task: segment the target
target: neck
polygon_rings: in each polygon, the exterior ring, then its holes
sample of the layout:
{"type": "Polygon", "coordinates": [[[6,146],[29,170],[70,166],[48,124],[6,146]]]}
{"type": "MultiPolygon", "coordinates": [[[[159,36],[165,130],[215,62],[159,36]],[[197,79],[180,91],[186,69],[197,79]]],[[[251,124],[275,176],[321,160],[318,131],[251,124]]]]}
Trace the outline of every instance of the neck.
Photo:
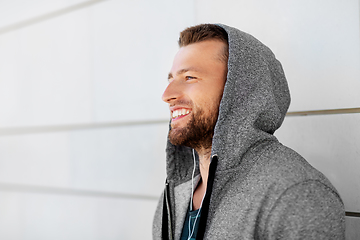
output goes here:
{"type": "Polygon", "coordinates": [[[197,148],[195,149],[197,152],[199,156],[199,164],[201,179],[201,181],[194,192],[193,199],[193,209],[195,210],[201,207],[201,203],[204,196],[206,192],[208,177],[210,163],[211,153],[211,146],[208,148],[197,148]]]}
{"type": "Polygon", "coordinates": [[[195,149],[199,156],[199,163],[200,173],[202,181],[203,184],[204,182],[205,188],[207,185],[208,175],[210,163],[211,155],[211,145],[210,148],[205,148],[207,149],[202,148],[198,149],[195,149]]]}

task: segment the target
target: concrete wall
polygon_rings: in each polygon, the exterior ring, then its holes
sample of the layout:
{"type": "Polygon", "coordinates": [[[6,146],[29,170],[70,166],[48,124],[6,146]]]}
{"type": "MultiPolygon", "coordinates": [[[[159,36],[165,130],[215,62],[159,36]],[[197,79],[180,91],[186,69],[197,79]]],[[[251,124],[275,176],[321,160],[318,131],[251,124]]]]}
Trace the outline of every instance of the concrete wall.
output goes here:
{"type": "Polygon", "coordinates": [[[165,0],[147,1],[75,1],[9,0],[0,2],[0,212],[0,239],[68,239],[151,239],[151,224],[158,197],[162,191],[165,178],[165,163],[164,146],[166,141],[168,114],[167,106],[161,102],[161,94],[167,83],[167,73],[177,49],[178,32],[193,23],[194,11],[187,6],[194,4],[190,1],[169,1],[165,0]],[[185,19],[182,12],[187,12],[185,19]]]}
{"type": "Polygon", "coordinates": [[[360,173],[359,153],[360,145],[360,113],[347,113],[360,106],[360,61],[359,0],[338,1],[334,0],[306,1],[250,1],[176,0],[132,1],[108,0],[52,0],[5,0],[0,2],[0,220],[0,239],[102,239],[151,239],[151,221],[165,178],[165,143],[167,131],[168,111],[160,97],[167,84],[167,75],[177,48],[178,33],[187,26],[208,22],[219,22],[236,27],[252,34],[271,48],[282,63],[289,82],[292,98],[290,110],[295,115],[286,117],[283,127],[276,134],[282,142],[298,151],[313,165],[325,173],[338,189],[344,200],[347,213],[347,239],[356,239],[360,234],[360,173]],[[302,117],[300,111],[309,115],[302,117]]]}

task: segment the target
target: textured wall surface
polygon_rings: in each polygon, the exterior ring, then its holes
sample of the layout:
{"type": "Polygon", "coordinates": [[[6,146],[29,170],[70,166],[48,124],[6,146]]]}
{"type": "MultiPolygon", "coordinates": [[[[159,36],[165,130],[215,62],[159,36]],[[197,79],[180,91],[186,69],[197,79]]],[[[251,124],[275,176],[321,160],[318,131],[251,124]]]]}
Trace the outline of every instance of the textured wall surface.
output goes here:
{"type": "Polygon", "coordinates": [[[19,239],[55,240],[60,239],[151,239],[151,224],[158,198],[163,188],[165,177],[165,146],[169,115],[166,104],[161,102],[161,94],[167,83],[167,74],[177,49],[178,32],[192,24],[194,14],[192,1],[141,0],[133,1],[80,1],[71,0],[43,1],[8,0],[0,2],[0,205],[0,239],[12,240],[19,239]]]}
{"type": "Polygon", "coordinates": [[[154,211],[165,180],[165,146],[168,123],[168,108],[161,100],[161,95],[167,84],[167,75],[176,51],[178,34],[185,27],[205,22],[222,23],[236,27],[253,35],[271,48],[282,63],[288,80],[292,96],[291,113],[276,134],[280,141],[299,152],[314,166],[323,172],[338,189],[346,205],[347,240],[358,239],[360,226],[360,136],[360,102],[360,26],[359,0],[338,1],[334,0],[305,1],[287,0],[266,1],[162,0],[138,0],[132,1],[110,0],[31,0],[5,0],[0,3],[0,218],[0,239],[12,240],[33,239],[41,240],[116,239],[151,239],[151,224],[154,211]]]}

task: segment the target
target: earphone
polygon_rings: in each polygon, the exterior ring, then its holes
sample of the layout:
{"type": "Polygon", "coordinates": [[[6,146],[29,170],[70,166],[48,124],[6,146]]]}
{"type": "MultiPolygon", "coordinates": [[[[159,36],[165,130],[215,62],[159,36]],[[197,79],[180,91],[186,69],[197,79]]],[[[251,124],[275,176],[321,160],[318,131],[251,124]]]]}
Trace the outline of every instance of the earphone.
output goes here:
{"type": "MultiPolygon", "coordinates": [[[[188,223],[189,228],[189,232],[188,239],[186,240],[190,240],[194,232],[195,228],[196,222],[200,213],[203,202],[206,192],[205,192],[204,196],[203,196],[199,210],[195,218],[195,219],[192,230],[190,229],[191,217],[190,215],[189,218],[189,225],[188,223]]],[[[196,161],[195,156],[194,149],[192,149],[193,157],[193,162],[194,168],[193,166],[192,181],[192,191],[190,205],[190,211],[192,211],[193,198],[194,190],[194,177],[196,166],[196,161]]]]}
{"type": "Polygon", "coordinates": [[[192,191],[190,205],[190,210],[192,210],[193,195],[194,191],[194,178],[196,167],[196,161],[195,156],[194,149],[192,149],[193,161],[193,165],[192,180],[192,191]]]}

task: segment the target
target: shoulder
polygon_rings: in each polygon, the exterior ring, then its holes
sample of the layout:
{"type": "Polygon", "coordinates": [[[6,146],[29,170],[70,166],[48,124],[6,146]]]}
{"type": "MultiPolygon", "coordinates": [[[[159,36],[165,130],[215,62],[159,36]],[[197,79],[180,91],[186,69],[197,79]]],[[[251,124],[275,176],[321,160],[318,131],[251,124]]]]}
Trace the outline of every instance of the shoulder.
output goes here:
{"type": "Polygon", "coordinates": [[[326,177],[320,172],[309,164],[301,155],[289,148],[278,143],[266,148],[257,155],[252,157],[257,158],[254,164],[250,170],[244,184],[251,186],[248,197],[258,202],[258,213],[261,213],[261,221],[258,223],[261,225],[262,233],[267,236],[265,239],[343,239],[344,229],[344,208],[343,203],[337,191],[326,177]]]}
{"type": "Polygon", "coordinates": [[[286,189],[275,201],[268,210],[263,222],[262,233],[266,239],[344,239],[345,225],[345,221],[344,208],[341,200],[336,192],[320,181],[314,180],[308,180],[293,185],[286,189]]]}
{"type": "Polygon", "coordinates": [[[264,184],[275,184],[281,186],[286,189],[294,185],[309,181],[316,181],[323,184],[336,191],[335,189],[329,181],[321,172],[316,169],[299,154],[293,150],[279,143],[269,145],[256,155],[251,156],[257,159],[249,172],[249,179],[257,179],[256,181],[264,182],[264,184]]]}

